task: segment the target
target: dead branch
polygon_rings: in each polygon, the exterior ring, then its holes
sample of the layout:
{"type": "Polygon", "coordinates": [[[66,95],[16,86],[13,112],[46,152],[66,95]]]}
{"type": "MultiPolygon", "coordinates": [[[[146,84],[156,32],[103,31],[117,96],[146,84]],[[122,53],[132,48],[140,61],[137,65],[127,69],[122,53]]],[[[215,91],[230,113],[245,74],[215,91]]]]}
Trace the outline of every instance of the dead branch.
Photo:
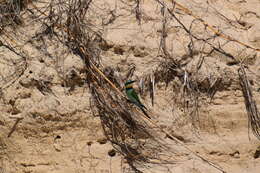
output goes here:
{"type": "Polygon", "coordinates": [[[24,117],[20,117],[16,118],[16,120],[10,131],[7,136],[7,137],[11,137],[12,133],[15,131],[18,124],[23,118],[24,117]]]}

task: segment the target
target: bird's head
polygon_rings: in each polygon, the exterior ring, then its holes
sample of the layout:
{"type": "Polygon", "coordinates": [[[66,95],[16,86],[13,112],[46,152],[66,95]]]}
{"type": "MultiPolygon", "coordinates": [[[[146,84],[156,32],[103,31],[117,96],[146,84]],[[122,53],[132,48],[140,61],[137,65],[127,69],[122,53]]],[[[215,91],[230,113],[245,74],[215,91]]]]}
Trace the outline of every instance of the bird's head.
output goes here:
{"type": "Polygon", "coordinates": [[[125,84],[125,88],[132,88],[133,87],[133,83],[136,82],[132,80],[128,80],[125,84]]]}

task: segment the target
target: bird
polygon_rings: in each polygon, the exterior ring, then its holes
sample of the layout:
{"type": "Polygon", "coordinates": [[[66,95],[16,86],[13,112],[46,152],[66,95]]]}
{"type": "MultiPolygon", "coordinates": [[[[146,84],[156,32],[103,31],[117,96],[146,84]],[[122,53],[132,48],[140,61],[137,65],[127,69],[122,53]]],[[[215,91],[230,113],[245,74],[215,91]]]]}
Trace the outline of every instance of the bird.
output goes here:
{"type": "Polygon", "coordinates": [[[133,87],[133,83],[137,81],[129,80],[127,82],[126,80],[125,86],[125,90],[127,97],[131,103],[132,103],[139,107],[144,114],[150,119],[152,118],[147,114],[146,110],[148,109],[141,103],[141,102],[138,95],[137,94],[134,88],[133,87]]]}

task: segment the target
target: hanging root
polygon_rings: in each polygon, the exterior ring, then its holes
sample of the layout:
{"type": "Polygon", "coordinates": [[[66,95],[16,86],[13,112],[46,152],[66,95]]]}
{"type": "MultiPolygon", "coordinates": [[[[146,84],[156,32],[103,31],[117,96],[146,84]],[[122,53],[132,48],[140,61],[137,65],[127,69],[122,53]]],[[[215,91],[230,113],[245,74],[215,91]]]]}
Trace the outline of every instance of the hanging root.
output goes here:
{"type": "Polygon", "coordinates": [[[240,78],[240,83],[242,90],[244,98],[244,101],[246,108],[248,116],[248,129],[251,129],[254,135],[260,140],[260,115],[255,101],[253,97],[251,86],[247,77],[245,70],[243,66],[241,66],[238,70],[239,80],[240,78]]]}

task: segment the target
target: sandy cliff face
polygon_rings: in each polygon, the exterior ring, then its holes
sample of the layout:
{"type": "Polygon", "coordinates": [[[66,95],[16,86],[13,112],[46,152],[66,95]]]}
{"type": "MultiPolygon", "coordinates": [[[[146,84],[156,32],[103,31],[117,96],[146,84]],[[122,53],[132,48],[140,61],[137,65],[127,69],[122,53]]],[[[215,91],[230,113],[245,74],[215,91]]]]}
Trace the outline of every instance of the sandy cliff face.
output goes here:
{"type": "MultiPolygon", "coordinates": [[[[166,76],[156,77],[155,96],[154,107],[147,91],[143,92],[141,99],[147,106],[155,124],[175,137],[191,150],[206,159],[215,163],[228,173],[258,173],[260,169],[260,143],[248,129],[248,117],[238,76],[239,62],[245,64],[248,78],[250,82],[256,104],[260,104],[260,70],[259,66],[260,32],[260,0],[245,1],[225,0],[206,1],[198,0],[194,1],[178,0],[185,8],[177,4],[173,4],[169,1],[133,1],[129,0],[119,1],[112,0],[106,1],[92,1],[86,18],[87,28],[100,32],[106,43],[100,45],[100,69],[107,67],[116,68],[120,76],[125,76],[131,67],[136,67],[132,78],[139,81],[156,72],[162,62],[166,59],[173,58],[189,76],[191,81],[196,79],[201,94],[198,106],[198,113],[195,120],[190,116],[191,108],[183,106],[186,102],[193,104],[191,95],[181,95],[186,85],[183,73],[176,73],[176,77],[171,77],[168,85],[163,80],[166,76]],[[209,94],[213,86],[217,87],[216,94],[209,94]],[[215,85],[217,80],[221,80],[220,85],[215,85]],[[159,2],[165,2],[164,9],[159,2]]],[[[23,24],[0,27],[0,167],[0,173],[117,173],[133,171],[127,163],[125,158],[115,150],[104,134],[99,116],[91,111],[95,106],[91,100],[91,92],[86,82],[89,76],[85,73],[86,65],[80,56],[75,55],[75,50],[69,49],[69,43],[65,46],[60,39],[65,32],[58,27],[52,32],[42,24],[46,17],[40,10],[49,15],[50,2],[34,2],[28,5],[28,10],[23,10],[20,14],[23,24]],[[18,118],[22,118],[12,133],[13,126],[18,118]]],[[[178,150],[177,145],[168,138],[163,138],[169,145],[176,148],[175,162],[167,165],[150,163],[143,166],[139,165],[138,169],[143,172],[170,172],[185,173],[220,172],[185,149],[178,150]]],[[[160,76],[160,72],[155,75],[160,76]]]]}

